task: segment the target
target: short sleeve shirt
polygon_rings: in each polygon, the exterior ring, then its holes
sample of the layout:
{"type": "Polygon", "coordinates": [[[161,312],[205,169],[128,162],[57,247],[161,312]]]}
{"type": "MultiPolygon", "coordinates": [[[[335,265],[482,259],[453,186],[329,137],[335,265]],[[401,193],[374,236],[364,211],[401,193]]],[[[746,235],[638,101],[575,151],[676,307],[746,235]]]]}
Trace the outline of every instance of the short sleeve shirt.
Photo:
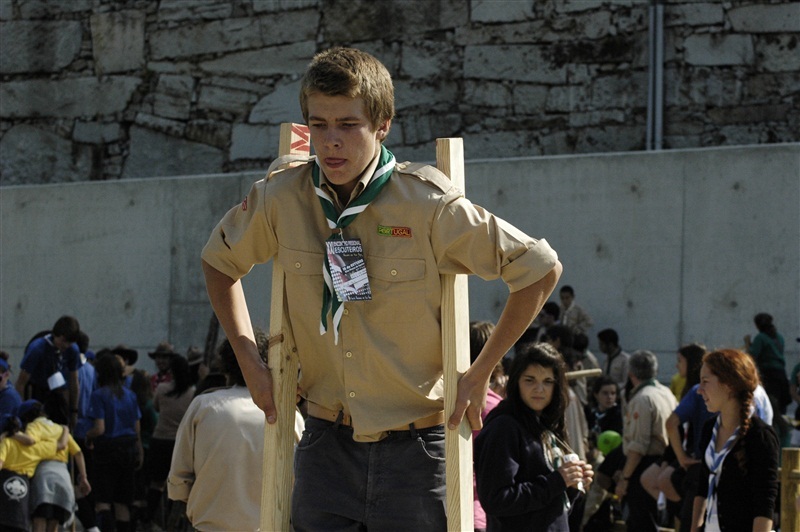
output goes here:
{"type": "Polygon", "coordinates": [[[203,252],[203,259],[214,268],[236,280],[248,273],[254,264],[273,260],[285,273],[286,313],[284,326],[293,332],[302,371],[300,385],[309,401],[352,416],[356,441],[380,440],[388,431],[443,410],[442,355],[440,320],[441,274],[475,274],[485,279],[502,278],[513,293],[542,279],[555,265],[558,257],[545,240],[536,240],[468,200],[441,172],[429,166],[401,162],[377,197],[342,231],[345,239],[361,239],[373,299],[345,302],[337,346],[332,332],[320,335],[320,313],[322,305],[324,241],[332,235],[315,192],[310,163],[279,171],[254,185],[243,203],[229,211],[214,230],[203,252]]]}
{"type": "Polygon", "coordinates": [[[674,412],[679,419],[681,423],[690,423],[692,439],[689,449],[687,449],[694,457],[698,458],[702,457],[703,450],[700,445],[700,441],[702,429],[705,423],[713,414],[708,411],[702,398],[697,392],[699,385],[694,385],[681,400],[674,412]]]}
{"type": "Polygon", "coordinates": [[[135,394],[127,388],[122,388],[122,396],[117,398],[108,387],[101,387],[92,393],[90,402],[89,415],[90,419],[103,419],[105,424],[105,431],[101,438],[108,439],[136,436],[136,423],[141,417],[135,394]]]}
{"type": "Polygon", "coordinates": [[[50,459],[55,455],[56,449],[56,443],[53,441],[45,441],[37,442],[33,445],[25,445],[10,437],[0,438],[0,459],[3,463],[3,469],[7,469],[30,477],[34,475],[37,465],[43,460],[50,459]]]}
{"type": "Polygon", "coordinates": [[[56,371],[61,371],[65,381],[64,388],[68,382],[70,373],[78,370],[81,364],[79,351],[77,345],[73,344],[67,349],[60,353],[53,343],[51,335],[47,335],[33,341],[26,351],[20,367],[31,375],[30,382],[37,387],[47,388],[47,380],[56,371]]]}
{"type": "Polygon", "coordinates": [[[668,439],[666,428],[666,420],[678,404],[669,388],[657,382],[642,384],[634,390],[633,396],[625,409],[625,418],[623,438],[623,451],[627,455],[631,450],[645,456],[661,455],[667,447],[668,439]]]}
{"type": "MultiPolygon", "coordinates": [[[[52,442],[57,443],[61,437],[64,427],[44,417],[41,417],[29,423],[26,428],[25,433],[37,442],[52,442]]],[[[70,434],[67,440],[67,445],[66,449],[56,451],[55,455],[50,458],[66,463],[69,455],[74,455],[81,451],[80,447],[70,434]]]]}

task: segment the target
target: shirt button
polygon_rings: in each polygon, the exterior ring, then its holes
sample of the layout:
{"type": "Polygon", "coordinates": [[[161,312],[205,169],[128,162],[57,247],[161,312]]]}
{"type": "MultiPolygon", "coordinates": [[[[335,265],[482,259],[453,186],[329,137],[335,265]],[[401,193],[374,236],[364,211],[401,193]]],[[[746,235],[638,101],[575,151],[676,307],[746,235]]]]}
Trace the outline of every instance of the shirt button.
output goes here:
{"type": "Polygon", "coordinates": [[[345,308],[343,312],[344,315],[349,315],[349,309],[345,308]]]}
{"type": "Polygon", "coordinates": [[[354,398],[356,395],[356,393],[351,391],[349,394],[349,397],[354,398]]]}
{"type": "Polygon", "coordinates": [[[297,269],[301,268],[301,264],[300,262],[296,262],[295,264],[295,268],[297,269]]]}
{"type": "Polygon", "coordinates": [[[390,273],[391,273],[392,276],[396,276],[398,272],[397,271],[396,269],[392,269],[390,273]]]}
{"type": "Polygon", "coordinates": [[[351,351],[347,351],[345,354],[347,358],[352,358],[353,354],[351,351]]]}

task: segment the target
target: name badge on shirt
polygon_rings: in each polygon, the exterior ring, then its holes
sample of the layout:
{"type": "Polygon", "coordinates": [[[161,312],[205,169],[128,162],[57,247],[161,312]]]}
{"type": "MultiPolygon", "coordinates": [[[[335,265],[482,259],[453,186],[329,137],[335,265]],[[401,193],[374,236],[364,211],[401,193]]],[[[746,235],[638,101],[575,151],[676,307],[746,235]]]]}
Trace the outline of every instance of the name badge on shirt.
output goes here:
{"type": "Polygon", "coordinates": [[[61,372],[55,372],[49,377],[48,377],[47,381],[50,391],[61,387],[65,385],[66,381],[63,376],[61,372]]]}
{"type": "Polygon", "coordinates": [[[371,293],[362,244],[359,239],[345,240],[326,240],[327,255],[330,266],[330,273],[333,286],[339,301],[358,301],[371,300],[371,293]]]}

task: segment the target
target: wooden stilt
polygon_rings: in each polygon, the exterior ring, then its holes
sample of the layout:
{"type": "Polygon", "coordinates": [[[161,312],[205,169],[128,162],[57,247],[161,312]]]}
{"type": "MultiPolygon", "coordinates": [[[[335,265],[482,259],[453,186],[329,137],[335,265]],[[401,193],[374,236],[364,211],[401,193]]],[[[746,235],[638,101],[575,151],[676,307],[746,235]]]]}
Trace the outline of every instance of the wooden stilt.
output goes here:
{"type": "Polygon", "coordinates": [[[780,479],[780,531],[795,531],[800,530],[800,511],[798,511],[798,505],[800,505],[800,449],[796,448],[783,448],[781,458],[780,479]]]}
{"type": "MultiPolygon", "coordinates": [[[[277,411],[277,421],[274,425],[266,424],[262,476],[263,480],[260,529],[264,531],[290,531],[291,497],[293,472],[294,434],[298,362],[295,344],[290,331],[283,329],[283,317],[286,310],[284,292],[284,273],[281,267],[273,260],[272,295],[270,310],[270,343],[268,364],[272,374],[274,395],[277,411]]],[[[279,150],[279,155],[308,155],[310,149],[308,128],[303,124],[281,124],[279,150]]]]}
{"type": "MultiPolygon", "coordinates": [[[[466,275],[441,275],[442,294],[441,315],[445,396],[444,405],[445,417],[449,416],[455,408],[458,378],[470,367],[469,316],[468,285],[466,275]]],[[[465,416],[457,431],[447,430],[445,438],[447,496],[447,525],[449,531],[458,532],[473,529],[473,491],[472,430],[465,416]]],[[[463,138],[441,138],[436,141],[437,168],[448,176],[459,189],[465,189],[463,147],[463,138]]]]}

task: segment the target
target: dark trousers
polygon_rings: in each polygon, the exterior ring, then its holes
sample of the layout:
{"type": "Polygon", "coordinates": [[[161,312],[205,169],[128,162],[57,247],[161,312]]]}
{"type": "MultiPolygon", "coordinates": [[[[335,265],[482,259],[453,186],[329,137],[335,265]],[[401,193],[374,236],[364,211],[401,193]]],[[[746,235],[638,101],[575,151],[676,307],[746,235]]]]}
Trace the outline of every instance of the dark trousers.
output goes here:
{"type": "Polygon", "coordinates": [[[391,432],[388,437],[378,442],[355,442],[351,428],[335,423],[309,417],[306,421],[304,434],[295,454],[295,482],[292,504],[292,523],[295,531],[351,531],[372,530],[391,531],[424,530],[429,531],[446,530],[445,491],[444,426],[425,429],[391,432]]]}
{"type": "MultiPolygon", "coordinates": [[[[96,526],[95,501],[95,495],[92,490],[89,494],[76,500],[78,507],[76,514],[82,526],[86,529],[96,526]]],[[[75,438],[81,449],[83,455],[89,482],[94,486],[95,478],[95,474],[93,449],[89,449],[84,438],[75,438]]]]}
{"type": "Polygon", "coordinates": [[[633,532],[658,532],[657,517],[657,501],[650,496],[641,485],[640,478],[643,472],[652,464],[657,462],[661,456],[644,456],[637,467],[634,471],[628,483],[627,494],[625,498],[625,504],[628,510],[628,516],[626,520],[626,526],[628,531],[633,532]]]}

